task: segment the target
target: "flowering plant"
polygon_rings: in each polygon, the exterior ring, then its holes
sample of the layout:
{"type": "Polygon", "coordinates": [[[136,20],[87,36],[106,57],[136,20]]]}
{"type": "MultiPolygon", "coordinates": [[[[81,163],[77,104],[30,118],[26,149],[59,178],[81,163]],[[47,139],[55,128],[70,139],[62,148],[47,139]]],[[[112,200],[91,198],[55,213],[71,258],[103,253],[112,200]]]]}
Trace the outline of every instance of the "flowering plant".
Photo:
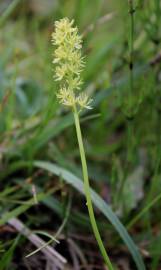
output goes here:
{"type": "Polygon", "coordinates": [[[82,84],[81,76],[81,72],[84,66],[84,59],[81,54],[82,42],[82,38],[78,34],[78,28],[73,26],[74,22],[72,19],[71,23],[68,18],[65,18],[55,22],[55,32],[52,33],[52,43],[56,48],[54,52],[54,58],[53,62],[55,65],[55,81],[59,81],[59,90],[57,94],[57,97],[62,104],[71,108],[73,112],[80,154],[81,159],[83,176],[84,180],[84,186],[87,203],[88,210],[90,219],[94,234],[105,262],[109,270],[113,270],[113,268],[102,241],[97,225],[94,213],[91,196],[87,165],[80,124],[78,111],[78,107],[81,111],[84,108],[91,109],[90,105],[91,101],[85,93],[78,93],[82,84]]]}

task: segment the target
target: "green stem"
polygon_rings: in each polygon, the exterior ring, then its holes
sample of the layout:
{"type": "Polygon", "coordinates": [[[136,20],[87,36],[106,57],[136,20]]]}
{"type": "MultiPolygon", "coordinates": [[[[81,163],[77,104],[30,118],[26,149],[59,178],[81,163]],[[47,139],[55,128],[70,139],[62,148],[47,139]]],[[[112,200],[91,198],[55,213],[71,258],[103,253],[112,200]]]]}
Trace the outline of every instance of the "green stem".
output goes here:
{"type": "Polygon", "coordinates": [[[134,40],[134,13],[133,0],[129,0],[129,5],[130,21],[130,31],[129,42],[130,58],[129,68],[130,72],[130,90],[129,95],[130,109],[131,111],[132,101],[132,97],[134,85],[133,84],[133,58],[134,44],[133,46],[134,40]]]}
{"type": "Polygon", "coordinates": [[[88,210],[91,223],[93,231],[99,247],[102,255],[107,266],[108,266],[108,270],[113,270],[113,267],[107,254],[103,243],[99,232],[95,218],[92,202],[90,191],[90,187],[86,159],[84,147],[82,137],[79,118],[78,113],[76,107],[74,107],[74,117],[76,130],[79,147],[80,155],[81,159],[82,167],[84,182],[85,193],[86,197],[88,210]]]}
{"type": "Polygon", "coordinates": [[[134,141],[134,123],[133,119],[134,115],[134,106],[133,102],[134,86],[134,76],[133,72],[134,58],[133,53],[134,55],[134,12],[135,12],[133,0],[128,0],[129,8],[130,23],[129,36],[129,89],[128,94],[127,121],[127,161],[131,163],[132,159],[133,159],[134,141]]]}
{"type": "Polygon", "coordinates": [[[161,198],[161,193],[156,197],[142,209],[140,213],[135,216],[132,220],[127,226],[127,229],[130,229],[143,215],[149,211],[149,209],[151,209],[161,198]]]}

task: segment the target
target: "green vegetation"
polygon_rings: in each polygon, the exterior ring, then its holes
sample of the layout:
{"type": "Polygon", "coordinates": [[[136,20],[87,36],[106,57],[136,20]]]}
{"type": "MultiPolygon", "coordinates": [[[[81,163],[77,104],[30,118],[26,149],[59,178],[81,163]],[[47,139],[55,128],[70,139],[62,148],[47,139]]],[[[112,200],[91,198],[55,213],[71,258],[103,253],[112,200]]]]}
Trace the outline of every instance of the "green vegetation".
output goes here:
{"type": "Polygon", "coordinates": [[[122,269],[157,270],[161,269],[161,236],[160,232],[161,224],[160,208],[161,190],[161,107],[160,77],[161,57],[160,45],[161,37],[161,4],[159,0],[131,0],[123,1],[83,0],[37,1],[14,0],[0,2],[0,165],[0,270],[9,269],[59,269],[63,270],[72,269],[107,269],[92,232],[85,195],[91,198],[99,231],[113,268],[117,270],[122,269]],[[79,115],[75,112],[75,120],[71,111],[58,103],[56,95],[60,85],[53,80],[54,68],[52,63],[54,50],[50,40],[54,27],[54,22],[65,17],[74,20],[82,36],[83,42],[82,52],[85,57],[85,64],[82,75],[83,83],[81,88],[93,100],[90,104],[92,110],[82,110],[79,115]],[[84,190],[80,153],[82,154],[80,134],[78,134],[81,152],[79,152],[75,127],[76,119],[77,133],[80,120],[91,188],[84,190]]]}

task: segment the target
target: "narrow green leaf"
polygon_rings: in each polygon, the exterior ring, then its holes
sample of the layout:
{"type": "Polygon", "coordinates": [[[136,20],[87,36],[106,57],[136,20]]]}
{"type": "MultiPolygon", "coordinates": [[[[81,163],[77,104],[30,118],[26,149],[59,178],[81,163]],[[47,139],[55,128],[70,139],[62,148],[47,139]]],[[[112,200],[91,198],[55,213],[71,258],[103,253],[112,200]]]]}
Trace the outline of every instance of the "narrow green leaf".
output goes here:
{"type": "Polygon", "coordinates": [[[19,235],[14,241],[12,245],[10,247],[5,253],[1,259],[0,262],[0,270],[3,270],[8,268],[12,259],[14,251],[18,243],[19,237],[19,235]]]}
{"type": "MultiPolygon", "coordinates": [[[[34,198],[31,199],[25,202],[27,203],[16,208],[9,212],[4,213],[0,219],[0,226],[4,224],[10,219],[14,217],[17,217],[18,216],[27,210],[34,205],[34,198]]],[[[49,195],[44,193],[39,193],[37,196],[37,197],[39,201],[44,199],[44,198],[49,195]]]]}
{"type": "MultiPolygon", "coordinates": [[[[141,256],[138,250],[138,249],[132,239],[123,225],[119,220],[115,214],[107,204],[96,192],[91,189],[92,200],[94,205],[98,208],[111,223],[115,228],[127,246],[136,264],[138,270],[145,270],[145,266],[141,256]]],[[[68,171],[54,164],[47,162],[39,161],[35,161],[34,164],[35,166],[48,171],[58,176],[61,176],[67,183],[71,185],[75,188],[81,193],[84,194],[84,186],[82,181],[77,177],[68,171]]]]}
{"type": "Polygon", "coordinates": [[[2,26],[5,22],[15,9],[17,5],[18,5],[21,0],[13,0],[11,3],[1,16],[0,21],[0,26],[2,26]]]}

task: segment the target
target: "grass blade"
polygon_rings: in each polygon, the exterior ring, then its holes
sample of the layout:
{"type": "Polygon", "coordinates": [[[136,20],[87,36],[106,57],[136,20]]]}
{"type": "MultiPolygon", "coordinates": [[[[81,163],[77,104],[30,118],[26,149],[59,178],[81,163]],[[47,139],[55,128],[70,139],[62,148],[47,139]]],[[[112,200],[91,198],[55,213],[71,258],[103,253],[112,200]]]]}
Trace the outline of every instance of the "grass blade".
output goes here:
{"type": "Polygon", "coordinates": [[[18,4],[19,4],[20,0],[15,0],[11,2],[11,3],[1,16],[0,21],[0,26],[2,26],[14,10],[18,4]]]}
{"type": "MultiPolygon", "coordinates": [[[[31,207],[34,205],[34,198],[31,199],[25,202],[27,203],[16,208],[9,212],[4,213],[0,219],[0,226],[5,224],[8,220],[14,217],[14,218],[18,216],[26,211],[31,207]]],[[[44,199],[44,198],[48,196],[48,194],[43,193],[39,193],[37,196],[39,201],[44,199]]]]}
{"type": "MultiPolygon", "coordinates": [[[[127,246],[136,264],[138,270],[145,270],[145,266],[141,256],[138,250],[138,249],[133,241],[125,228],[111,209],[103,199],[95,192],[91,189],[91,192],[93,203],[104,215],[111,223],[115,228],[118,233],[127,246]]],[[[67,183],[71,185],[79,191],[80,193],[84,194],[84,186],[82,181],[77,177],[68,171],[54,164],[47,162],[39,161],[35,161],[34,164],[36,167],[47,170],[47,171],[52,173],[58,176],[61,176],[67,183]]]]}
{"type": "Polygon", "coordinates": [[[2,270],[7,269],[10,264],[10,263],[12,260],[13,254],[16,247],[18,243],[19,237],[21,236],[17,235],[19,236],[13,241],[13,243],[7,251],[3,256],[0,261],[0,270],[2,270]]]}

